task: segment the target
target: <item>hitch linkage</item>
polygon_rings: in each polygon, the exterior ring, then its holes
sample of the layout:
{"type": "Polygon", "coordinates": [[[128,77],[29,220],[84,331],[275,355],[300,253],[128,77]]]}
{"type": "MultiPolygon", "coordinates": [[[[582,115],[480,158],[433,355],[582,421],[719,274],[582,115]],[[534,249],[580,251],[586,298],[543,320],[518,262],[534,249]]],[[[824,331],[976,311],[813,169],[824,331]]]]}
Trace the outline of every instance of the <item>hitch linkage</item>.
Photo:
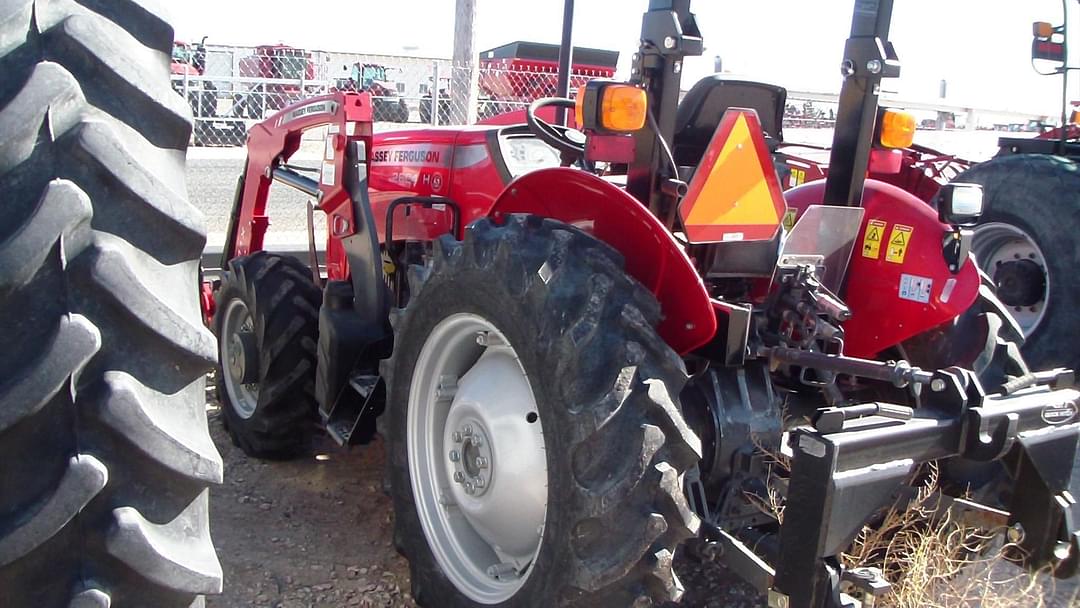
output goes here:
{"type": "Polygon", "coordinates": [[[836,559],[874,514],[895,503],[916,468],[929,461],[957,457],[980,461],[1002,460],[1014,483],[1008,521],[1016,548],[1008,557],[1032,569],[1049,565],[1059,579],[1075,574],[1080,553],[1080,536],[1071,513],[1076,499],[1067,491],[1080,437],[1080,391],[1060,385],[1061,373],[1053,376],[1057,387],[1038,383],[1010,395],[985,395],[971,371],[951,367],[934,373],[917,412],[891,403],[821,410],[815,427],[801,427],[788,434],[793,455],[787,504],[799,506],[784,511],[774,585],[769,591],[771,604],[788,608],[835,608],[852,605],[848,596],[840,591],[841,581],[851,579],[836,559]]]}

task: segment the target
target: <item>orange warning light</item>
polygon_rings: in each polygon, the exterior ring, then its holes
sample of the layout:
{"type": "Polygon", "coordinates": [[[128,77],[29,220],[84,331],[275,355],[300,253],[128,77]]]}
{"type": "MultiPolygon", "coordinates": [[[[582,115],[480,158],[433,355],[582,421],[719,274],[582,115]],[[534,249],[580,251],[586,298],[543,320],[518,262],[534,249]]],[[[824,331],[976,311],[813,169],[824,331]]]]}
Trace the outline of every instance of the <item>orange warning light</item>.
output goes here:
{"type": "Polygon", "coordinates": [[[753,109],[731,108],[724,115],[689,186],[688,194],[680,205],[680,213],[687,239],[692,243],[771,240],[775,235],[787,210],[772,160],[767,148],[757,114],[753,109]]]}

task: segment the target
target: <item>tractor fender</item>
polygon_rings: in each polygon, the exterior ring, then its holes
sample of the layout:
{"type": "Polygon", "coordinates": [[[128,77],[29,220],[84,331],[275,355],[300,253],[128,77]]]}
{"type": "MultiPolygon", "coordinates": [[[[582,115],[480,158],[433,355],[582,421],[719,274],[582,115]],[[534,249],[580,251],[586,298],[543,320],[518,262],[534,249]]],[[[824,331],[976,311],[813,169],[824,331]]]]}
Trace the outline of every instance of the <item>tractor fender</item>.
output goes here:
{"type": "Polygon", "coordinates": [[[488,215],[499,222],[507,214],[520,213],[533,214],[557,220],[580,229],[616,249],[624,257],[626,271],[655,295],[662,307],[663,319],[657,331],[675,351],[685,354],[709,342],[717,331],[717,320],[703,281],[685,251],[661,222],[639,202],[619,187],[587,172],[566,168],[552,168],[531,172],[511,182],[495,201],[488,215]]]}
{"type": "MultiPolygon", "coordinates": [[[[875,180],[866,180],[863,199],[864,216],[852,252],[842,296],[852,312],[852,318],[845,324],[845,355],[870,358],[908,339],[951,321],[966,311],[977,299],[981,277],[970,254],[955,273],[949,269],[944,252],[945,239],[955,228],[940,221],[935,209],[909,192],[890,184],[875,180]]],[[[785,192],[786,204],[800,216],[808,206],[823,203],[826,182],[820,179],[785,192]]]]}

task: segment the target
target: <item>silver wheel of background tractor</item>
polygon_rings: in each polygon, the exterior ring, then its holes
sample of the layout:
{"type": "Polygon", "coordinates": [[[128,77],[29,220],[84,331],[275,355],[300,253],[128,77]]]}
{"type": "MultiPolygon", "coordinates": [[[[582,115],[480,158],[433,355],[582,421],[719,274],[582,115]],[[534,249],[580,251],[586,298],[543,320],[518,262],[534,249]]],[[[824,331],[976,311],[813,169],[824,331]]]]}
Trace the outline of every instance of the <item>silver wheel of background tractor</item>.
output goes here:
{"type": "Polygon", "coordinates": [[[510,216],[502,226],[484,218],[467,227],[463,243],[446,236],[435,242],[430,267],[411,269],[409,307],[395,314],[394,356],[380,368],[387,385],[386,433],[397,547],[409,559],[413,594],[420,605],[439,608],[568,606],[594,608],[659,605],[680,598],[683,589],[671,567],[677,545],[697,532],[698,521],[687,505],[682,486],[683,473],[700,459],[700,441],[684,422],[677,398],[687,379],[682,359],[655,333],[661,310],[652,295],[623,271],[622,258],[613,249],[574,227],[533,216],[510,216]]]}
{"type": "Polygon", "coordinates": [[[972,248],[978,262],[996,286],[996,295],[1028,336],[1038,328],[1047,310],[1047,299],[1052,290],[1045,257],[1034,239],[1022,229],[1016,226],[1000,222],[986,222],[975,227],[972,248]]]}
{"type": "Polygon", "coordinates": [[[220,345],[224,376],[220,381],[224,384],[231,403],[240,419],[250,419],[257,407],[259,391],[258,376],[258,351],[254,326],[250,311],[243,300],[236,299],[229,302],[225,310],[220,345]]]}
{"type": "Polygon", "coordinates": [[[547,470],[543,430],[532,389],[515,351],[502,333],[486,319],[471,313],[451,315],[434,328],[421,350],[410,390],[407,437],[410,471],[418,514],[427,539],[442,570],[457,588],[478,603],[494,604],[512,597],[526,581],[539,551],[547,505],[547,470]]]}
{"type": "Polygon", "coordinates": [[[214,360],[215,341],[202,322],[198,301],[199,262],[206,240],[203,215],[189,202],[185,182],[185,151],[192,131],[189,107],[171,88],[168,67],[174,32],[153,2],[56,2],[1,0],[0,9],[0,319],[0,605],[9,608],[109,607],[184,608],[204,605],[202,595],[222,590],[222,570],[209,534],[209,487],[222,481],[223,465],[207,428],[205,377],[214,360]]]}

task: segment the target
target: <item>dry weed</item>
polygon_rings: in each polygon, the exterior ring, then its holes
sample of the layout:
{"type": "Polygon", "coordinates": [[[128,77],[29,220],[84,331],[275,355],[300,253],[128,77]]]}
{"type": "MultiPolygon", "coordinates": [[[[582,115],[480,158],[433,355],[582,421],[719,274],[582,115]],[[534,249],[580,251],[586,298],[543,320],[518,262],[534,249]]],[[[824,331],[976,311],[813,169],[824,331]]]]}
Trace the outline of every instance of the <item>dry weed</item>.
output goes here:
{"type": "Polygon", "coordinates": [[[847,567],[866,566],[879,567],[893,585],[892,592],[877,602],[877,606],[901,608],[964,608],[976,606],[983,608],[1027,607],[1042,608],[1049,573],[1029,574],[1008,563],[1002,555],[1003,530],[984,530],[961,522],[951,510],[941,508],[942,495],[937,491],[938,474],[936,467],[930,467],[907,508],[890,510],[879,525],[865,527],[842,559],[847,567]]]}

